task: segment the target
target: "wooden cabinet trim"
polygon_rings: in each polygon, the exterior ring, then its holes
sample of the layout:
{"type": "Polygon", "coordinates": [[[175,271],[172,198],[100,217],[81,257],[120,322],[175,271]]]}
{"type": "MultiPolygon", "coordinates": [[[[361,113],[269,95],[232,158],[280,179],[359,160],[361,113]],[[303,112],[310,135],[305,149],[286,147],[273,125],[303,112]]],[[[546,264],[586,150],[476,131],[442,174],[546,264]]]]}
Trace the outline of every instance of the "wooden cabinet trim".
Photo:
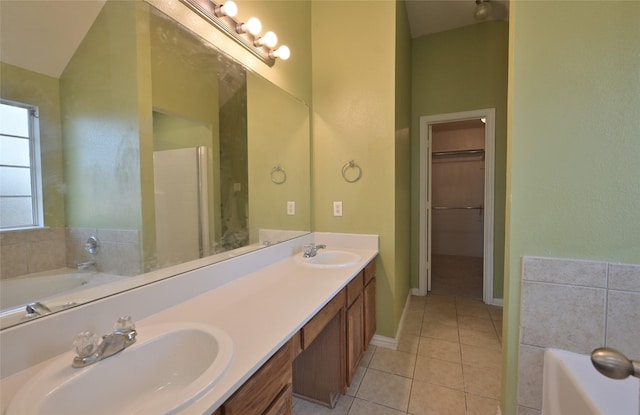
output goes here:
{"type": "Polygon", "coordinates": [[[224,415],[245,415],[254,414],[258,415],[264,413],[284,388],[292,382],[292,372],[290,342],[288,342],[275,354],[237,391],[228,399],[224,405],[224,415]]]}
{"type": "Polygon", "coordinates": [[[303,350],[307,348],[324,328],[344,306],[345,302],[345,290],[341,290],[337,295],[314,316],[302,329],[302,344],[303,350]]]}
{"type": "Polygon", "coordinates": [[[363,291],[364,285],[364,271],[361,271],[347,286],[347,307],[351,306],[358,296],[360,296],[363,291]]]}
{"type": "Polygon", "coordinates": [[[370,281],[376,277],[376,261],[374,257],[365,267],[364,272],[364,285],[367,285],[370,281]]]}

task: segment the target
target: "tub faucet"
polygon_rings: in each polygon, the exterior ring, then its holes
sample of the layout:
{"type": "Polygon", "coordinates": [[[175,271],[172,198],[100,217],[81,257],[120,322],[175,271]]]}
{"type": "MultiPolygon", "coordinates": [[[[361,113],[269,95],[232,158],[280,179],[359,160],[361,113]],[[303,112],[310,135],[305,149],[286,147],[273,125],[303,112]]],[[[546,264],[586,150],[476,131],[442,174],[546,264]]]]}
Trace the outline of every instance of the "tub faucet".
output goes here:
{"type": "Polygon", "coordinates": [[[29,303],[26,307],[26,311],[28,315],[43,315],[51,313],[51,309],[45,305],[40,302],[36,302],[32,303],[29,303]]]}
{"type": "Polygon", "coordinates": [[[135,329],[135,325],[130,316],[125,316],[118,319],[114,326],[114,331],[101,337],[94,333],[89,331],[79,333],[73,343],[77,355],[73,359],[72,367],[79,368],[87,366],[109,357],[123,350],[135,342],[137,334],[135,329]]]}
{"type": "Polygon", "coordinates": [[[77,263],[77,265],[76,266],[78,270],[86,270],[91,267],[95,270],[96,265],[96,261],[94,260],[90,260],[88,261],[77,263]]]}
{"type": "Polygon", "coordinates": [[[316,245],[315,243],[310,243],[312,244],[306,245],[304,247],[303,258],[308,258],[315,257],[319,249],[323,249],[327,247],[325,246],[327,245],[321,244],[316,245]]]}

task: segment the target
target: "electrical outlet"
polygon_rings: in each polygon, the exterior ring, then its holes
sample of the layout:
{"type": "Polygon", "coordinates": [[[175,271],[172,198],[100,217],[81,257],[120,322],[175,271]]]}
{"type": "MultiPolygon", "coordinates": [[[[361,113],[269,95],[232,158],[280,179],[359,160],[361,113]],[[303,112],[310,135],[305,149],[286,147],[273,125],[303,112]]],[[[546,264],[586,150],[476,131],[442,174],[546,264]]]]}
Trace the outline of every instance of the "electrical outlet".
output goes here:
{"type": "Polygon", "coordinates": [[[295,201],[288,201],[287,204],[287,215],[295,215],[295,201]]]}
{"type": "Polygon", "coordinates": [[[343,212],[342,201],[334,201],[333,204],[333,215],[336,216],[342,216],[343,214],[343,212]]]}

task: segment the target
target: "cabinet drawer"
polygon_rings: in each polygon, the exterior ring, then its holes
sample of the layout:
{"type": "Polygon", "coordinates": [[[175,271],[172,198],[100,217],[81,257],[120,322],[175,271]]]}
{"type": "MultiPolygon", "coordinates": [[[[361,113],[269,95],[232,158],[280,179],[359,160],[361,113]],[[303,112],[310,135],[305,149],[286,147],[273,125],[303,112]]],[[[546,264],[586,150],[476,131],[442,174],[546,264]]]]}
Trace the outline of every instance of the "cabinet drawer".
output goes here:
{"type": "Polygon", "coordinates": [[[293,397],[292,386],[288,385],[281,393],[264,414],[265,415],[292,415],[293,397]]]}
{"type": "Polygon", "coordinates": [[[224,405],[224,415],[260,415],[264,413],[284,388],[291,384],[292,380],[291,355],[290,343],[289,341],[257,371],[224,405]]]}
{"type": "Polygon", "coordinates": [[[307,348],[324,328],[343,307],[345,303],[345,290],[342,290],[309,321],[302,329],[302,343],[303,349],[307,348]]]}
{"type": "Polygon", "coordinates": [[[300,330],[294,334],[290,341],[291,347],[292,357],[292,361],[301,353],[303,349],[302,340],[302,330],[300,330]]]}
{"type": "Polygon", "coordinates": [[[364,282],[364,273],[362,270],[347,286],[347,307],[350,307],[359,295],[363,292],[364,282]]]}
{"type": "Polygon", "coordinates": [[[364,285],[367,285],[371,280],[375,278],[376,268],[376,262],[375,258],[365,267],[364,272],[364,285]]]}

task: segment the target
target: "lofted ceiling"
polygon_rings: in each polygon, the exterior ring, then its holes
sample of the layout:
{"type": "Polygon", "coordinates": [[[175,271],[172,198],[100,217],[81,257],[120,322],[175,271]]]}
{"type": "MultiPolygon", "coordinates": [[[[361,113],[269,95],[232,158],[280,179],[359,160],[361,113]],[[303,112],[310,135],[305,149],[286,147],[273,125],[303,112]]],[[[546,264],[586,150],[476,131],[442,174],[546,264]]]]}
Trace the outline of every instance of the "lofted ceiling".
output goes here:
{"type": "MultiPolygon", "coordinates": [[[[24,0],[20,1],[0,0],[0,50],[2,54],[2,61],[17,66],[58,78],[98,14],[106,0],[24,0]]],[[[412,38],[470,25],[476,24],[473,15],[476,5],[475,0],[405,0],[412,38]]],[[[490,0],[493,7],[492,20],[501,20],[508,18],[508,0],[490,0]]]]}
{"type": "Polygon", "coordinates": [[[20,1],[6,0],[0,0],[0,49],[3,62],[54,77],[58,79],[64,69],[100,11],[106,0],[24,0],[20,1]]]}
{"type": "MultiPolygon", "coordinates": [[[[405,0],[406,7],[412,39],[425,35],[444,31],[471,25],[478,23],[474,18],[474,13],[476,6],[475,0],[405,0]]],[[[491,20],[507,20],[508,16],[508,0],[491,0],[492,10],[491,20]]]]}

